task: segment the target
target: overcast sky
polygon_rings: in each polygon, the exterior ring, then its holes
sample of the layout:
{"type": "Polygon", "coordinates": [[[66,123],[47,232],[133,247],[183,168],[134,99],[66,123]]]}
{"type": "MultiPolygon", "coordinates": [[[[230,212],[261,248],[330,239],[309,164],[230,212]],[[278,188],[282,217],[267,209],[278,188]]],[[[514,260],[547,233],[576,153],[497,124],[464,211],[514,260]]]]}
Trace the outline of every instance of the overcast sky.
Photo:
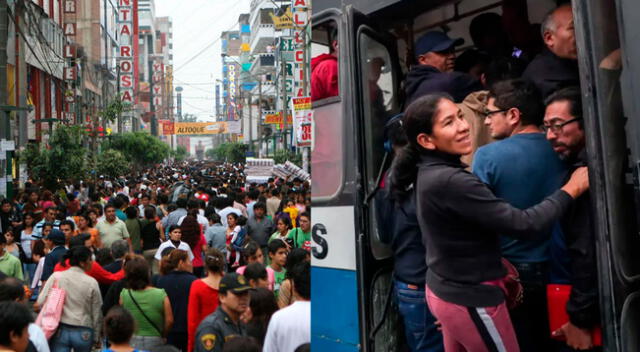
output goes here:
{"type": "Polygon", "coordinates": [[[183,87],[182,114],[189,113],[197,115],[200,121],[214,121],[215,109],[215,80],[222,78],[220,33],[224,31],[238,29],[237,21],[240,14],[249,12],[250,0],[155,0],[156,17],[168,16],[172,18],[173,26],[173,51],[174,87],[179,86],[183,87]],[[194,56],[207,47],[197,58],[191,60],[194,56]]]}

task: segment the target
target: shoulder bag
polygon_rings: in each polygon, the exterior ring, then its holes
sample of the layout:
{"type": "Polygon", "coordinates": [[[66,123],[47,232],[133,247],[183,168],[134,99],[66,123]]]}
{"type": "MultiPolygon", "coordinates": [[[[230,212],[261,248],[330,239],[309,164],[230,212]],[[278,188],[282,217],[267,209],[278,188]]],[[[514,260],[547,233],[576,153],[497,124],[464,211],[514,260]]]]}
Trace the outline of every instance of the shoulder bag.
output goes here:
{"type": "Polygon", "coordinates": [[[140,307],[138,303],[133,296],[131,292],[133,290],[129,289],[128,288],[128,292],[131,299],[137,308],[143,316],[159,333],[161,337],[165,337],[161,329],[145,314],[143,309],[140,307]]]}

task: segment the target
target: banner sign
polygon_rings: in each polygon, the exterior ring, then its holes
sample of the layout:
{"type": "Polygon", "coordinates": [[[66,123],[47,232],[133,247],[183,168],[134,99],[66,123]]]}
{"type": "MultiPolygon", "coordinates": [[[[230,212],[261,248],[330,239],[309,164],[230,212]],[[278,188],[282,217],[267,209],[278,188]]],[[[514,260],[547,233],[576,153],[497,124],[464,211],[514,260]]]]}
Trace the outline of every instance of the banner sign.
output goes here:
{"type": "Polygon", "coordinates": [[[163,124],[163,134],[168,135],[172,134],[179,135],[207,135],[216,134],[229,133],[229,127],[227,122],[178,122],[171,124],[163,124]]]}
{"type": "MultiPolygon", "coordinates": [[[[282,113],[277,113],[279,114],[269,114],[264,116],[264,123],[267,124],[283,124],[283,120],[282,113]]],[[[288,114],[287,122],[290,126],[293,122],[293,120],[292,115],[288,114]]]]}
{"type": "Polygon", "coordinates": [[[311,110],[311,97],[302,97],[300,98],[293,98],[291,102],[293,113],[294,111],[294,123],[295,139],[297,147],[312,147],[313,143],[313,110],[311,110]]]}

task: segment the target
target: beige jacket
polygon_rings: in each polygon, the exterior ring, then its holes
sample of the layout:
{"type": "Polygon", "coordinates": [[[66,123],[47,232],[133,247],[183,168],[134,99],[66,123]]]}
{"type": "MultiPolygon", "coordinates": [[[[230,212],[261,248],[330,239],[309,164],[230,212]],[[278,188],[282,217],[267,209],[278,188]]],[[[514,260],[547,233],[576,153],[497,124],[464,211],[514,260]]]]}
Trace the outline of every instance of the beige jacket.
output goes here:
{"type": "Polygon", "coordinates": [[[484,90],[471,93],[464,99],[462,103],[457,104],[470,126],[470,130],[472,142],[472,153],[464,156],[460,159],[467,165],[471,166],[475,151],[480,147],[495,140],[491,138],[489,128],[484,124],[486,105],[488,98],[488,91],[484,90]]]}

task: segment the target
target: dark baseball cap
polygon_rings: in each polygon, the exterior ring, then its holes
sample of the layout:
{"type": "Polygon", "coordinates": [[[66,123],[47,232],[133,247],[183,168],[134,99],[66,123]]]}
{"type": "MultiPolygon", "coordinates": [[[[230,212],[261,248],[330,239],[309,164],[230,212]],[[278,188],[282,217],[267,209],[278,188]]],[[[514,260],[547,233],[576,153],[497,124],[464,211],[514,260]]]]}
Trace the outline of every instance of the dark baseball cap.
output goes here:
{"type": "Polygon", "coordinates": [[[66,239],[64,233],[57,229],[53,229],[50,233],[46,238],[47,240],[51,240],[53,243],[58,244],[64,244],[66,239]]]}
{"type": "Polygon", "coordinates": [[[427,33],[420,37],[416,43],[415,48],[415,55],[419,56],[429,52],[441,52],[446,51],[460,45],[464,44],[464,39],[460,38],[453,39],[443,32],[437,31],[432,31],[427,33]]]}
{"type": "Polygon", "coordinates": [[[241,293],[246,292],[251,288],[248,283],[245,277],[236,273],[229,273],[224,276],[221,280],[219,286],[219,293],[225,293],[228,291],[235,293],[241,293]]]}

